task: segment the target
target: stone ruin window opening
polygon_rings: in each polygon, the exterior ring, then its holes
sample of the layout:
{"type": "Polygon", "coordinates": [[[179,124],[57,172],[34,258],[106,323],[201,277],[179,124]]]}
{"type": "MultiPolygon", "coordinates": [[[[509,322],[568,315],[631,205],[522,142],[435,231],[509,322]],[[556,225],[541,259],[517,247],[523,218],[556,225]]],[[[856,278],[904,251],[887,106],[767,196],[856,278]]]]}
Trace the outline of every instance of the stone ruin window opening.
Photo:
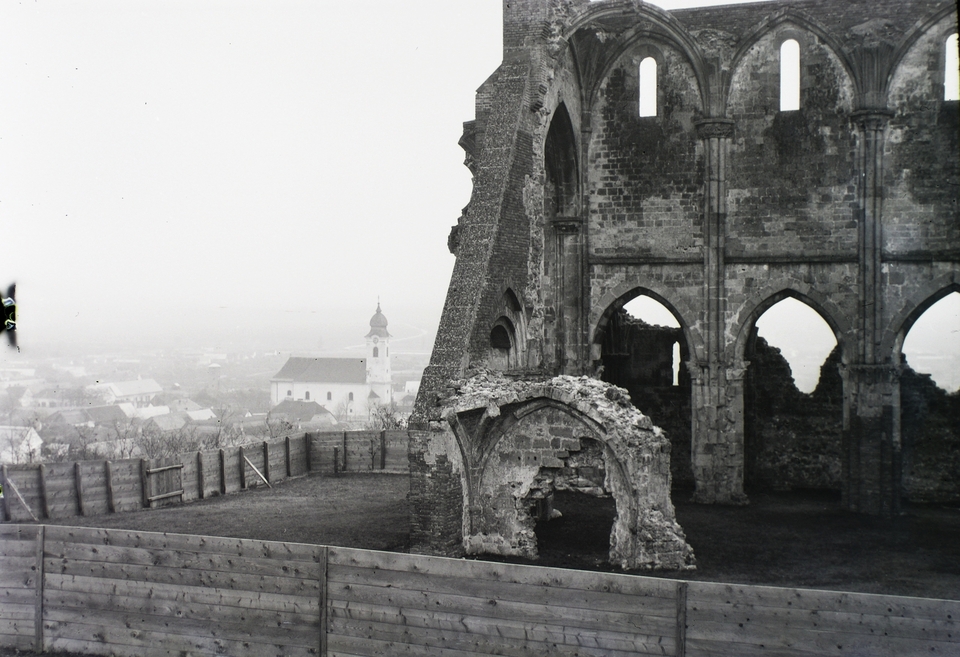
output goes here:
{"type": "Polygon", "coordinates": [[[658,69],[657,60],[653,57],[646,57],[640,62],[638,74],[639,84],[639,117],[656,117],[658,112],[657,93],[658,95],[658,81],[657,77],[658,69]]]}
{"type": "Polygon", "coordinates": [[[554,112],[544,147],[545,186],[544,191],[544,214],[546,218],[559,217],[573,217],[579,215],[579,176],[577,160],[577,144],[573,126],[565,106],[562,102],[554,112]]]}
{"type": "Polygon", "coordinates": [[[579,438],[581,450],[570,454],[560,468],[541,468],[528,501],[530,514],[535,520],[534,530],[540,559],[570,567],[594,567],[608,562],[612,529],[617,516],[616,502],[608,485],[603,444],[592,438],[579,438]]]}
{"type": "Polygon", "coordinates": [[[910,502],[947,503],[960,497],[960,482],[956,476],[960,455],[960,289],[948,293],[929,305],[908,328],[900,350],[900,407],[902,487],[903,497],[910,502]]]}
{"type": "Polygon", "coordinates": [[[489,364],[492,369],[503,370],[515,369],[517,365],[516,332],[513,323],[509,318],[501,316],[494,324],[491,330],[489,340],[489,364]]]}
{"type": "Polygon", "coordinates": [[[928,375],[939,388],[949,393],[960,393],[960,292],[955,291],[945,295],[925,310],[911,326],[903,341],[901,363],[908,365],[917,373],[928,375]]]}
{"type": "Polygon", "coordinates": [[[954,33],[946,39],[945,46],[944,92],[944,101],[956,101],[960,100],[960,52],[958,52],[958,33],[954,33]]]}
{"type": "Polygon", "coordinates": [[[843,427],[843,383],[841,377],[841,353],[834,331],[817,311],[799,299],[784,293],[783,297],[771,305],[754,321],[742,358],[748,363],[743,382],[745,485],[751,491],[804,489],[839,492],[841,484],[841,450],[843,427]]]}
{"type": "Polygon", "coordinates": [[[780,111],[794,111],[800,109],[800,45],[795,39],[788,39],[781,44],[780,51],[780,111]]]}
{"type": "Polygon", "coordinates": [[[675,314],[659,301],[646,294],[640,294],[612,313],[610,320],[604,330],[601,345],[601,379],[627,389],[633,404],[668,434],[672,445],[671,466],[674,487],[687,488],[693,485],[691,458],[692,423],[691,396],[692,391],[690,375],[684,364],[689,358],[689,349],[681,326],[675,314]]]}

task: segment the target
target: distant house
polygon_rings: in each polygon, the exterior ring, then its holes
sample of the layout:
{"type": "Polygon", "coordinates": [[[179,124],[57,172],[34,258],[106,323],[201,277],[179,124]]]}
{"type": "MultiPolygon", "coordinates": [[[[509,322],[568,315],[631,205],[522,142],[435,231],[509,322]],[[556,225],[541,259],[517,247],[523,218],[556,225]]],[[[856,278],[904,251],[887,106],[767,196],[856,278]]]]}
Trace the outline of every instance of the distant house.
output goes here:
{"type": "Polygon", "coordinates": [[[199,408],[196,410],[187,410],[182,412],[190,421],[197,422],[216,419],[217,415],[210,408],[203,409],[199,408]]]}
{"type": "Polygon", "coordinates": [[[129,418],[120,405],[106,405],[104,406],[98,406],[85,409],[86,413],[95,424],[111,426],[116,422],[124,422],[129,418]]]}
{"type": "Polygon", "coordinates": [[[143,425],[144,430],[157,430],[161,432],[168,432],[178,430],[184,426],[186,422],[183,416],[179,414],[166,414],[152,417],[146,420],[143,425]]]}
{"type": "Polygon", "coordinates": [[[370,321],[370,330],[366,336],[366,358],[328,358],[290,357],[284,366],[271,380],[271,402],[274,407],[285,401],[315,402],[342,419],[366,417],[372,405],[387,405],[393,402],[389,346],[390,335],[387,329],[387,321],[378,304],[377,309],[370,321]]]}
{"type": "Polygon", "coordinates": [[[271,420],[284,420],[290,423],[293,427],[303,430],[328,428],[337,424],[337,420],[332,413],[315,402],[285,400],[272,409],[268,415],[271,420]]]}
{"type": "Polygon", "coordinates": [[[35,429],[31,427],[9,426],[0,426],[0,463],[9,464],[30,463],[40,460],[43,441],[35,429]]]}
{"type": "Polygon", "coordinates": [[[154,397],[163,391],[161,386],[152,379],[139,379],[137,380],[99,384],[91,387],[103,393],[108,404],[127,402],[138,408],[148,406],[154,397]]]}
{"type": "Polygon", "coordinates": [[[88,413],[86,409],[65,409],[53,413],[44,420],[45,425],[52,425],[63,424],[73,426],[86,426],[90,427],[94,426],[95,422],[88,413]]]}

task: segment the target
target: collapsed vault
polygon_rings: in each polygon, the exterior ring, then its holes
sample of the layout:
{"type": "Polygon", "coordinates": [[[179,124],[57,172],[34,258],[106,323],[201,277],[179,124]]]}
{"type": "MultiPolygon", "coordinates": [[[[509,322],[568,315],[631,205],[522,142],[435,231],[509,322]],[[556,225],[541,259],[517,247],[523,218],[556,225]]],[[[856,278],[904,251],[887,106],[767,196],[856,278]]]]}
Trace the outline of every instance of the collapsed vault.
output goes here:
{"type": "Polygon", "coordinates": [[[539,518],[548,516],[554,490],[571,490],[614,497],[617,513],[610,534],[609,562],[625,569],[693,569],[695,558],[676,519],[670,496],[670,444],[665,434],[633,406],[625,390],[591,378],[563,376],[538,380],[509,378],[500,373],[483,371],[451,385],[433,410],[429,432],[421,432],[412,443],[421,483],[412,489],[411,501],[415,518],[426,513],[422,506],[436,501],[423,492],[445,477],[448,482],[459,480],[462,496],[459,541],[466,554],[499,554],[537,559],[537,541],[534,529],[539,518]]]}

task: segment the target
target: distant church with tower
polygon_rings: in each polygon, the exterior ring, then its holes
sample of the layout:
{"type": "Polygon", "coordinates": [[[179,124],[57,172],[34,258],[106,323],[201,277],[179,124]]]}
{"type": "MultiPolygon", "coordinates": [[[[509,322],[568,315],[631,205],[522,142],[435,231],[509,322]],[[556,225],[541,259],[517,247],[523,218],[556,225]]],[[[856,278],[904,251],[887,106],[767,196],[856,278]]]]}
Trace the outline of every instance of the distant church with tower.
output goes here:
{"type": "Polygon", "coordinates": [[[370,329],[365,338],[366,358],[334,358],[290,357],[283,367],[271,380],[271,402],[274,407],[284,401],[314,401],[340,419],[362,419],[369,416],[369,409],[375,405],[386,406],[393,402],[388,322],[382,312],[378,301],[377,308],[369,323],[370,329]]]}

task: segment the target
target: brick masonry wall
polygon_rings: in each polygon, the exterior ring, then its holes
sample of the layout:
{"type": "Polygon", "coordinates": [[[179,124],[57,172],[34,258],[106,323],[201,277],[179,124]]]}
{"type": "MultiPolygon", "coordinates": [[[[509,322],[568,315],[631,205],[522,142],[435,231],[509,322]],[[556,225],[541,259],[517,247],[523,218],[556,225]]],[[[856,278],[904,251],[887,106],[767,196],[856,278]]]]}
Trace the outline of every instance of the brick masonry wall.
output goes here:
{"type": "Polygon", "coordinates": [[[804,255],[856,254],[857,234],[855,211],[857,199],[857,178],[854,170],[855,128],[849,118],[854,96],[852,82],[835,54],[811,34],[785,25],[764,36],[751,47],[732,72],[727,113],[735,122],[735,134],[731,150],[728,183],[727,255],[804,255]],[[801,110],[779,111],[780,77],[780,42],[791,37],[800,43],[801,76],[800,81],[801,110]]]}
{"type": "Polygon", "coordinates": [[[957,218],[960,198],[956,185],[944,184],[947,180],[957,181],[960,175],[960,104],[956,101],[944,102],[942,70],[947,36],[957,31],[956,15],[942,20],[921,37],[905,55],[897,68],[890,85],[890,108],[894,113],[887,128],[885,160],[886,167],[883,229],[884,249],[887,254],[907,254],[925,251],[960,251],[960,222],[957,218]]]}
{"type": "Polygon", "coordinates": [[[678,256],[700,256],[703,248],[702,221],[703,161],[692,123],[699,117],[700,97],[693,71],[685,57],[673,48],[658,43],[655,57],[658,61],[658,116],[639,117],[639,64],[643,58],[655,52],[648,47],[631,48],[620,57],[600,87],[592,112],[595,123],[591,137],[587,175],[588,210],[591,254],[603,256],[618,255],[673,257],[678,256]]]}

